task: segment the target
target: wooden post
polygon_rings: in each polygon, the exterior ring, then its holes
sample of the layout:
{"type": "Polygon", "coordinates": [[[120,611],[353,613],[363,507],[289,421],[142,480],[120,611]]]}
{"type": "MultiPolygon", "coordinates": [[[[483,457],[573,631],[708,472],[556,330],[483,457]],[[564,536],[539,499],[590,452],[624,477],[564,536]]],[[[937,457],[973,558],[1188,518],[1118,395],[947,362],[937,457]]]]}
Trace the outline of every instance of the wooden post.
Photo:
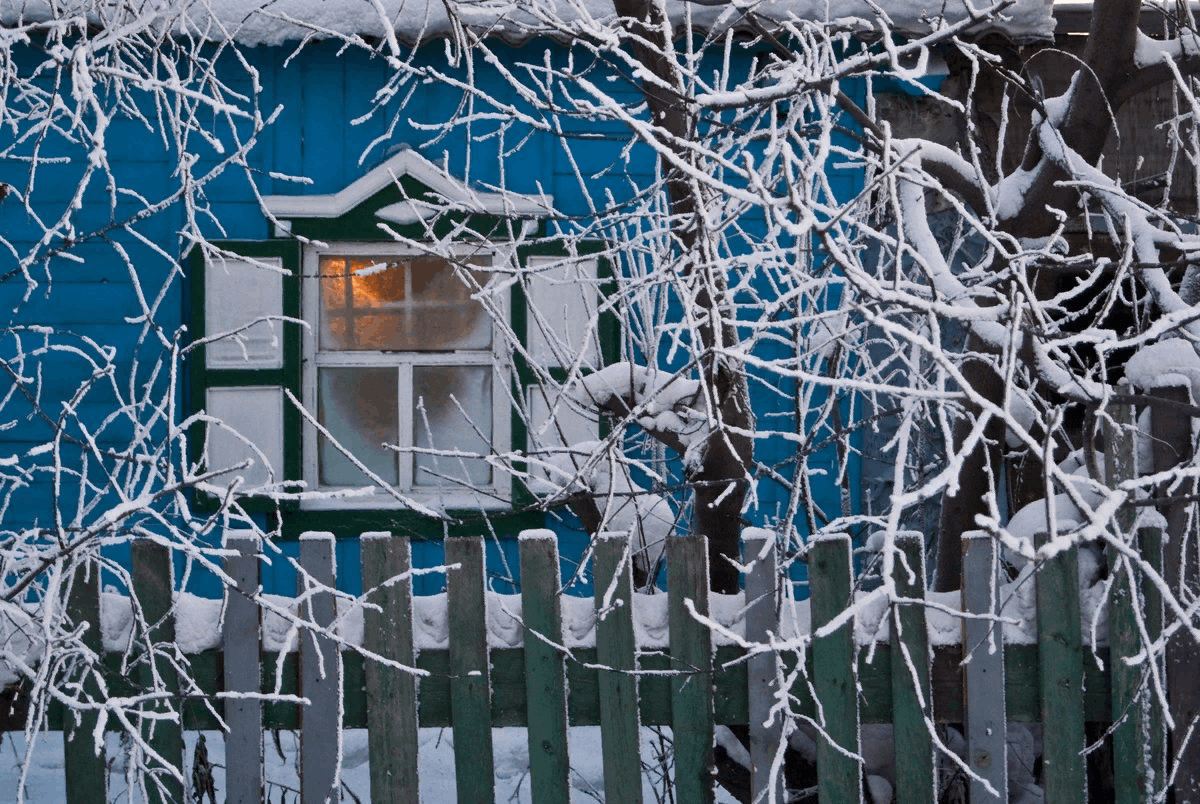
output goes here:
{"type": "MultiPolygon", "coordinates": [[[[1084,804],[1086,800],[1086,771],[1083,753],[1085,746],[1081,621],[1078,587],[1078,550],[1072,547],[1043,562],[1036,575],[1039,677],[1044,749],[1043,756],[1044,782],[1047,801],[1084,804]]],[[[1048,543],[1048,535],[1043,533],[1037,537],[1039,549],[1048,543]]]]}
{"type": "MultiPolygon", "coordinates": [[[[981,781],[972,780],[970,793],[973,804],[1008,802],[1004,650],[1003,627],[993,620],[967,616],[963,621],[964,681],[964,694],[969,766],[997,792],[994,796],[981,781]]],[[[996,616],[999,604],[999,565],[995,542],[983,531],[967,531],[962,538],[962,589],[964,610],[967,614],[996,616]]]]}
{"type": "MultiPolygon", "coordinates": [[[[417,680],[414,674],[367,659],[365,669],[366,683],[368,736],[372,801],[385,801],[400,804],[415,804],[419,801],[418,778],[418,713],[417,680]]],[[[368,532],[360,537],[361,562],[364,592],[371,592],[368,601],[381,608],[364,610],[364,646],[368,651],[411,667],[415,665],[413,626],[412,577],[391,580],[411,572],[411,547],[408,537],[382,532],[368,532]]]]}
{"type": "Polygon", "coordinates": [[[151,804],[181,801],[183,797],[183,744],[178,674],[172,662],[156,658],[156,651],[171,652],[176,650],[173,608],[174,577],[169,547],[146,539],[137,539],[132,544],[133,591],[142,615],[149,628],[150,655],[141,668],[140,678],[143,689],[167,694],[169,698],[144,706],[144,711],[154,713],[162,717],[143,720],[142,735],[152,749],[165,761],[166,766],[147,757],[148,777],[145,781],[147,797],[151,804]]]}
{"type": "MultiPolygon", "coordinates": [[[[342,668],[340,652],[336,642],[307,629],[300,634],[300,664],[301,694],[310,701],[301,711],[300,784],[303,804],[320,804],[339,801],[338,772],[342,705],[342,668]]],[[[301,593],[310,595],[301,615],[313,624],[313,629],[327,629],[332,626],[336,615],[334,595],[327,591],[312,592],[313,587],[334,588],[336,574],[334,558],[335,536],[328,532],[306,532],[300,536],[300,564],[307,576],[301,593]]]]}
{"type": "MultiPolygon", "coordinates": [[[[1195,482],[1184,482],[1173,488],[1161,488],[1159,509],[1167,521],[1163,577],[1171,591],[1182,601],[1189,599],[1185,589],[1195,590],[1200,587],[1200,559],[1197,552],[1197,536],[1194,523],[1189,533],[1189,513],[1196,504],[1179,498],[1196,494],[1195,482]]],[[[1196,669],[1200,664],[1200,647],[1183,631],[1166,644],[1165,670],[1170,713],[1177,729],[1172,734],[1172,753],[1178,753],[1184,736],[1200,713],[1200,681],[1196,669]]],[[[1158,388],[1154,394],[1168,403],[1151,405],[1154,472],[1168,471],[1190,460],[1193,454],[1191,413],[1175,405],[1191,405],[1193,401],[1187,387],[1158,388]]],[[[1200,740],[1193,736],[1183,753],[1175,757],[1176,765],[1174,790],[1177,802],[1200,802],[1200,740]]]]}
{"type": "MultiPolygon", "coordinates": [[[[1149,744],[1149,767],[1147,773],[1147,790],[1152,792],[1164,789],[1166,777],[1166,730],[1162,710],[1149,687],[1153,682],[1148,679],[1146,695],[1150,696],[1145,734],[1149,744]]],[[[1142,586],[1142,593],[1144,598],[1147,635],[1151,643],[1161,636],[1164,617],[1164,603],[1161,590],[1150,578],[1144,578],[1142,586]]],[[[1139,534],[1142,555],[1152,568],[1161,575],[1163,563],[1163,536],[1160,528],[1142,528],[1139,534]]],[[[1160,683],[1166,685],[1161,662],[1156,669],[1160,683]]]]}
{"type": "Polygon", "coordinates": [[[670,646],[673,670],[680,674],[672,678],[672,724],[675,747],[676,800],[702,804],[713,800],[713,716],[711,632],[689,612],[685,602],[690,600],[696,613],[705,617],[709,614],[708,559],[708,544],[705,536],[690,534],[669,538],[668,543],[668,603],[670,646]]]}
{"type": "MultiPolygon", "coordinates": [[[[752,655],[747,663],[751,776],[751,800],[758,802],[786,802],[784,769],[781,761],[776,773],[771,772],[782,746],[783,714],[770,714],[779,693],[779,655],[773,650],[752,655]]],[[[774,531],[748,527],[743,535],[743,563],[751,567],[745,578],[745,637],[748,642],[764,644],[773,636],[779,636],[780,589],[774,531]]]]}
{"type": "MultiPolygon", "coordinates": [[[[1142,609],[1141,572],[1121,558],[1118,551],[1110,547],[1107,552],[1110,575],[1114,578],[1109,621],[1109,634],[1113,728],[1114,788],[1115,804],[1133,804],[1147,800],[1148,765],[1144,748],[1147,737],[1145,704],[1150,703],[1149,686],[1142,687],[1144,666],[1129,666],[1122,659],[1139,653],[1141,640],[1135,615],[1142,609]]],[[[1110,409],[1105,432],[1106,479],[1111,488],[1136,476],[1133,413],[1131,406],[1119,404],[1110,409]]],[[[1127,505],[1118,512],[1115,519],[1119,535],[1136,550],[1140,550],[1140,541],[1134,530],[1136,515],[1134,507],[1127,505]]]]}
{"type": "MultiPolygon", "coordinates": [[[[105,804],[107,775],[104,742],[97,745],[94,738],[94,731],[99,715],[95,710],[76,712],[66,708],[64,712],[64,758],[67,801],[82,804],[105,804]]],[[[82,636],[83,645],[96,655],[96,667],[102,666],[103,650],[100,613],[100,565],[96,562],[76,564],[67,606],[67,614],[72,625],[88,624],[88,629],[82,636]]],[[[85,668],[81,671],[87,674],[82,687],[81,700],[100,701],[100,688],[92,676],[93,668],[85,668]]]]}
{"type": "MultiPolygon", "coordinates": [[[[891,609],[890,646],[896,773],[896,804],[933,804],[937,793],[934,775],[934,757],[929,724],[933,721],[932,692],[930,682],[930,659],[925,606],[918,604],[894,604],[891,609]]],[[[918,532],[906,531],[896,534],[892,576],[898,596],[920,601],[925,601],[924,536],[918,532]]]]}
{"type": "MultiPolygon", "coordinates": [[[[261,609],[250,597],[259,591],[259,563],[260,539],[251,531],[226,531],[224,548],[237,552],[225,558],[225,571],[235,583],[234,587],[227,589],[223,625],[224,687],[227,692],[259,694],[261,681],[260,653],[261,609]]],[[[225,699],[225,718],[229,733],[225,734],[226,776],[226,800],[232,804],[256,804],[263,801],[262,714],[261,700],[256,697],[225,699]]]]}
{"type": "Polygon", "coordinates": [[[855,621],[853,616],[829,635],[815,635],[851,605],[852,569],[850,536],[839,533],[814,537],[809,546],[809,575],[813,640],[813,684],[820,707],[819,715],[825,735],[818,739],[817,752],[819,800],[822,804],[858,804],[863,798],[861,764],[851,756],[860,756],[855,621]]]}
{"type": "Polygon", "coordinates": [[[559,555],[556,535],[550,530],[527,530],[520,535],[519,540],[528,722],[527,732],[530,761],[532,798],[540,804],[569,804],[569,768],[567,734],[567,710],[564,657],[558,646],[562,644],[559,555]]]}
{"type": "Polygon", "coordinates": [[[608,669],[599,672],[599,687],[605,799],[614,804],[642,804],[638,693],[634,634],[632,620],[632,580],[628,533],[605,532],[596,539],[594,585],[597,612],[605,609],[605,598],[615,578],[616,582],[606,615],[596,622],[597,663],[608,669]]]}
{"type": "Polygon", "coordinates": [[[458,801],[462,804],[494,804],[494,774],[490,698],[490,671],[486,633],[485,583],[482,539],[475,537],[450,537],[445,540],[445,559],[447,566],[458,565],[447,572],[451,710],[458,801]]]}

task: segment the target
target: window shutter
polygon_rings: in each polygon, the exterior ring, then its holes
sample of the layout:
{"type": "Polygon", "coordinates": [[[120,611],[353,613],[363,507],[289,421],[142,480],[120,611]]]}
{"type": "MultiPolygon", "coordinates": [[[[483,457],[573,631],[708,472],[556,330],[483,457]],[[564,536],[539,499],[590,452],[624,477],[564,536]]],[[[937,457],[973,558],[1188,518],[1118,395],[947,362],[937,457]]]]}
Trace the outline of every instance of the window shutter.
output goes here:
{"type": "Polygon", "coordinates": [[[206,338],[217,338],[206,345],[206,367],[210,369],[277,369],[283,367],[282,323],[279,319],[283,314],[283,261],[281,257],[267,257],[253,261],[227,258],[211,259],[205,267],[205,308],[206,338]]]}
{"type": "Polygon", "coordinates": [[[284,463],[284,423],[285,397],[282,387],[277,386],[245,387],[209,387],[206,394],[206,412],[221,421],[222,425],[209,425],[207,466],[211,469],[237,466],[247,461],[249,466],[228,473],[214,480],[214,484],[227,488],[239,477],[238,488],[248,494],[283,479],[284,463]]]}
{"type": "Polygon", "coordinates": [[[593,412],[581,410],[559,390],[534,385],[527,388],[527,403],[530,420],[529,437],[530,446],[529,453],[535,460],[531,463],[530,471],[533,476],[549,480],[549,474],[542,464],[552,461],[555,455],[563,455],[566,447],[582,442],[597,440],[599,433],[599,419],[593,412]]]}
{"type": "Polygon", "coordinates": [[[597,262],[594,258],[574,259],[550,256],[530,256],[525,264],[528,270],[526,291],[527,307],[527,344],[533,363],[549,368],[568,368],[582,352],[584,368],[599,368],[601,355],[595,318],[599,293],[597,281],[597,262]]]}
{"type": "Polygon", "coordinates": [[[299,398],[299,333],[281,318],[299,318],[298,278],[299,252],[295,243],[284,241],[219,243],[229,254],[203,259],[193,254],[193,324],[203,345],[192,362],[193,406],[221,422],[208,424],[206,431],[193,437],[193,459],[210,471],[231,469],[207,482],[220,491],[236,483],[239,496],[249,496],[287,480],[299,480],[300,451],[299,414],[286,399],[286,388],[299,398]]]}

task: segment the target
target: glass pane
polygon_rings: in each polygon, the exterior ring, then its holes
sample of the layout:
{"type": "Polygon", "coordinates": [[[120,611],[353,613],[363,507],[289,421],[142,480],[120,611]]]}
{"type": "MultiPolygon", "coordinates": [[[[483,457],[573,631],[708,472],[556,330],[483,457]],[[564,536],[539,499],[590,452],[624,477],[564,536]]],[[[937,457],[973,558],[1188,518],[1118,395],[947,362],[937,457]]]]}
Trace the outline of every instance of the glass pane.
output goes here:
{"type": "MultiPolygon", "coordinates": [[[[393,368],[328,368],[319,370],[318,420],[342,446],[388,483],[398,483],[398,462],[396,453],[383,447],[382,443],[397,444],[398,436],[397,369],[393,368]]],[[[360,486],[368,483],[366,476],[327,439],[321,435],[318,446],[319,480],[320,485],[343,485],[360,486]]]]}
{"type": "MultiPolygon", "coordinates": [[[[461,451],[479,455],[487,455],[492,437],[492,397],[491,368],[483,366],[413,366],[414,444],[419,448],[461,451]]],[[[493,472],[484,459],[442,455],[414,454],[414,484],[420,486],[489,485],[493,472]]]]}
{"type": "MultiPolygon", "coordinates": [[[[412,326],[425,345],[411,347],[428,350],[485,349],[490,348],[492,331],[491,321],[480,303],[470,298],[472,290],[457,277],[452,268],[440,258],[414,258],[410,264],[412,276],[412,326]]],[[[476,282],[481,286],[487,283],[487,273],[477,271],[473,273],[476,282]]]]}
{"type": "MultiPolygon", "coordinates": [[[[460,349],[487,349],[491,345],[492,329],[490,320],[480,303],[471,299],[471,290],[456,275],[452,266],[438,257],[326,257],[320,259],[321,295],[321,349],[345,351],[444,351],[460,349]]],[[[478,271],[472,273],[481,285],[487,282],[487,272],[478,271]]],[[[487,259],[473,259],[471,264],[486,265],[487,259]]]]}

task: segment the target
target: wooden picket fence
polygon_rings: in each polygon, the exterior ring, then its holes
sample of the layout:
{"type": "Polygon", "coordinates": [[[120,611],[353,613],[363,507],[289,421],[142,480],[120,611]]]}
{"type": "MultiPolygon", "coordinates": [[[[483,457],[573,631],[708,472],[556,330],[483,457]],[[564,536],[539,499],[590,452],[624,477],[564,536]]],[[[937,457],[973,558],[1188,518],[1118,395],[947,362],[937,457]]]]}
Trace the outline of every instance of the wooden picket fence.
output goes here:
{"type": "MultiPolygon", "coordinates": [[[[263,728],[300,729],[302,802],[337,801],[338,732],[335,727],[368,729],[371,799],[399,804],[418,801],[418,726],[452,728],[459,802],[494,802],[492,727],[527,726],[533,800],[539,804],[569,801],[567,726],[600,725],[607,801],[640,803],[639,725],[673,728],[675,801],[710,801],[714,726],[719,724],[749,726],[754,794],[768,794],[781,720],[769,718],[780,673],[794,668],[794,654],[713,645],[712,633],[691,614],[709,612],[707,541],[696,537],[672,538],[667,550],[670,650],[639,652],[635,643],[627,536],[604,533],[594,547],[596,606],[608,608],[596,626],[596,648],[565,651],[549,635],[561,635],[560,571],[556,543],[547,531],[534,531],[519,539],[524,647],[489,650],[486,634],[484,544],[481,538],[449,538],[446,543],[449,649],[414,650],[409,540],[380,532],[361,535],[363,585],[379,608],[365,611],[364,650],[427,673],[421,676],[340,650],[329,638],[302,634],[298,654],[265,654],[260,647],[261,609],[243,594],[228,593],[223,624],[223,649],[187,657],[196,687],[179,691],[179,675],[163,660],[133,678],[111,678],[110,695],[137,695],[155,671],[180,698],[155,704],[164,713],[182,708],[182,720],[159,719],[148,741],[168,764],[185,767],[182,730],[221,728],[215,714],[223,706],[227,758],[225,801],[263,801],[263,728]],[[302,697],[309,703],[261,700],[259,692],[277,690],[302,697]]],[[[1130,608],[1140,596],[1152,640],[1161,628],[1161,606],[1152,587],[1133,596],[1121,586],[1111,612],[1113,662],[1102,649],[1103,671],[1082,643],[1075,554],[1069,550],[1045,562],[1037,574],[1038,644],[1003,646],[990,584],[971,584],[963,608],[981,617],[965,619],[963,645],[929,647],[926,625],[923,542],[918,535],[901,535],[894,575],[900,593],[915,602],[892,606],[891,644],[876,645],[871,660],[854,639],[853,620],[837,620],[852,598],[852,553],[847,537],[824,538],[811,543],[807,556],[815,638],[792,693],[792,708],[822,724],[827,739],[818,740],[819,797],[825,803],[861,801],[860,723],[893,723],[896,743],[896,802],[929,804],[936,796],[930,723],[962,723],[969,746],[967,764],[1002,797],[989,796],[982,780],[971,784],[971,802],[1006,801],[1005,723],[1041,721],[1044,732],[1044,781],[1048,802],[1084,802],[1084,721],[1111,722],[1119,803],[1142,801],[1163,785],[1162,724],[1147,705],[1143,669],[1116,660],[1139,649],[1130,608]]],[[[79,804],[105,801],[105,756],[94,751],[95,714],[76,719],[51,710],[50,728],[63,728],[68,801],[79,804]]],[[[148,542],[133,545],[133,589],[157,642],[173,643],[169,555],[163,546],[148,542]]],[[[778,632],[780,591],[773,549],[749,540],[743,554],[754,563],[745,580],[747,641],[762,642],[778,632]]],[[[334,535],[310,532],[300,539],[300,563],[310,577],[334,587],[334,535]]],[[[259,544],[231,534],[226,570],[243,593],[259,589],[259,544]]],[[[993,539],[964,539],[964,576],[987,579],[996,569],[993,539]]],[[[336,618],[333,595],[310,589],[302,614],[323,627],[336,618]]],[[[99,591],[95,577],[69,601],[76,617],[98,623],[99,591]]],[[[183,781],[161,772],[149,791],[155,801],[184,801],[183,781]]],[[[1142,532],[1144,555],[1161,555],[1161,533],[1142,532]]],[[[24,725],[19,705],[8,713],[5,729],[24,725]]]]}

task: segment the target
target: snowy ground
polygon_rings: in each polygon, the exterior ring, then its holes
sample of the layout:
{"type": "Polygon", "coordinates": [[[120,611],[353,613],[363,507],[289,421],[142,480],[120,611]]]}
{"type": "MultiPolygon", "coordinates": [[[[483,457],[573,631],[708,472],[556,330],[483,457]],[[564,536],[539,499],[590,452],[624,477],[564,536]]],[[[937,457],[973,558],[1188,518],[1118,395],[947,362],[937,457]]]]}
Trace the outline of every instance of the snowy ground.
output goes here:
{"type": "MultiPolygon", "coordinates": [[[[456,801],[451,729],[420,729],[420,785],[422,801],[431,804],[456,801]]],[[[499,728],[493,730],[497,802],[530,802],[526,732],[520,728],[499,728]]],[[[25,782],[25,800],[34,804],[66,804],[61,733],[53,732],[39,736],[32,766],[25,782]]],[[[572,802],[604,801],[599,727],[577,727],[569,729],[569,751],[572,761],[572,802]]],[[[298,742],[293,732],[280,732],[281,755],[270,732],[266,735],[264,752],[269,801],[277,803],[284,792],[289,802],[298,786],[296,763],[298,742]]],[[[351,795],[344,795],[343,802],[370,801],[368,750],[365,730],[345,731],[342,779],[351,795]]],[[[0,748],[0,801],[17,801],[20,767],[25,751],[25,739],[21,733],[7,733],[0,748]]],[[[656,729],[642,729],[643,790],[646,803],[665,801],[661,781],[662,769],[653,763],[662,749],[656,729]]],[[[117,735],[109,734],[107,747],[110,767],[109,801],[132,802],[143,800],[135,794],[131,795],[125,779],[126,757],[117,735]]],[[[219,731],[204,732],[214,773],[218,801],[224,800],[224,744],[219,731]]],[[[186,733],[187,775],[189,779],[198,732],[186,733]]],[[[719,791],[717,801],[725,804],[734,801],[719,791]]]]}

